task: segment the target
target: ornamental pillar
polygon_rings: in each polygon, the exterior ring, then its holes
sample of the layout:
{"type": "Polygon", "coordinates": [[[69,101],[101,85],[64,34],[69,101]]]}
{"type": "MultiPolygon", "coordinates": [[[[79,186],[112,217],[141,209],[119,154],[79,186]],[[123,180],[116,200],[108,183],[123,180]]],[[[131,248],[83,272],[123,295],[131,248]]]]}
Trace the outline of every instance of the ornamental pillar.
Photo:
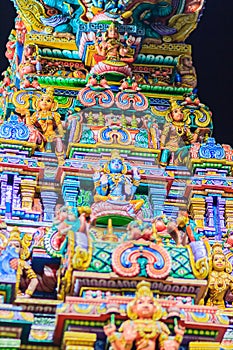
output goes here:
{"type": "Polygon", "coordinates": [[[164,207],[164,203],[166,198],[167,192],[166,188],[166,184],[154,184],[149,186],[149,199],[152,205],[153,212],[153,216],[155,217],[160,216],[163,214],[164,207]]]}
{"type": "Polygon", "coordinates": [[[21,187],[22,205],[22,209],[26,209],[27,211],[31,211],[32,209],[36,186],[37,183],[35,179],[31,178],[25,178],[21,180],[21,187]]]}
{"type": "Polygon", "coordinates": [[[55,211],[55,207],[57,200],[58,196],[56,192],[52,191],[41,191],[41,198],[44,210],[43,211],[43,221],[48,222],[52,222],[54,218],[55,211]]]}
{"type": "Polygon", "coordinates": [[[66,175],[62,187],[62,192],[64,201],[66,206],[70,206],[74,208],[78,207],[77,206],[77,203],[78,197],[80,193],[80,182],[76,176],[66,175]]]}
{"type": "Polygon", "coordinates": [[[233,201],[231,200],[226,200],[225,205],[225,211],[226,227],[228,229],[233,228],[233,201]]]}
{"type": "Polygon", "coordinates": [[[190,203],[190,212],[198,228],[204,229],[204,217],[206,209],[205,206],[205,199],[201,197],[192,197],[190,203]]]}

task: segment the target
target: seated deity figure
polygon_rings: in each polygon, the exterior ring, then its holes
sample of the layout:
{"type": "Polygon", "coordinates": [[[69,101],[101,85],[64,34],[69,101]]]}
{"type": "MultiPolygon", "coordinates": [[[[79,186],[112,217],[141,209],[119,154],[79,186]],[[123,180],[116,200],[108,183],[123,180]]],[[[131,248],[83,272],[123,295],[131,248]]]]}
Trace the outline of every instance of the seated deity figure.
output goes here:
{"type": "Polygon", "coordinates": [[[91,74],[95,73],[98,74],[104,73],[104,70],[109,71],[117,72],[127,76],[131,75],[131,71],[127,63],[133,62],[134,51],[131,46],[130,39],[131,38],[127,38],[124,42],[121,42],[120,35],[117,27],[114,22],[112,22],[103,36],[104,37],[96,35],[95,48],[98,53],[94,55],[95,61],[98,63],[91,69],[91,74]]]}
{"type": "Polygon", "coordinates": [[[137,188],[139,185],[141,177],[136,167],[132,169],[132,176],[127,175],[127,166],[124,161],[120,156],[118,151],[114,150],[112,153],[111,159],[105,164],[102,170],[94,174],[94,182],[96,193],[94,197],[95,202],[106,201],[113,203],[119,204],[123,204],[130,203],[133,207],[135,212],[139,210],[145,201],[141,200],[142,199],[137,200],[133,199],[137,188]]]}
{"type": "Polygon", "coordinates": [[[183,106],[178,105],[175,100],[171,99],[171,105],[170,112],[166,118],[167,122],[165,123],[161,134],[160,141],[160,146],[162,151],[161,156],[160,163],[163,165],[175,163],[177,165],[183,162],[184,158],[188,153],[189,146],[193,143],[196,142],[200,133],[200,128],[197,128],[193,134],[191,131],[187,124],[186,125],[187,116],[184,115],[183,110],[183,106]]]}
{"type": "Polygon", "coordinates": [[[176,325],[174,329],[176,335],[171,340],[169,336],[170,332],[166,324],[160,321],[162,314],[162,309],[158,302],[154,299],[152,291],[151,291],[149,282],[142,281],[138,284],[135,298],[127,306],[127,314],[130,320],[124,321],[117,334],[115,324],[109,324],[104,327],[104,331],[113,350],[129,350],[133,349],[140,350],[153,350],[157,349],[156,345],[157,343],[160,350],[178,350],[181,342],[182,342],[185,329],[186,328],[176,325]]]}
{"type": "Polygon", "coordinates": [[[223,252],[221,243],[215,243],[212,248],[212,270],[209,275],[208,284],[205,296],[200,302],[200,304],[204,304],[208,306],[216,306],[221,309],[225,309],[225,303],[224,298],[228,291],[232,291],[230,292],[233,293],[233,277],[230,273],[232,272],[232,268],[231,264],[227,259],[223,252]]]}

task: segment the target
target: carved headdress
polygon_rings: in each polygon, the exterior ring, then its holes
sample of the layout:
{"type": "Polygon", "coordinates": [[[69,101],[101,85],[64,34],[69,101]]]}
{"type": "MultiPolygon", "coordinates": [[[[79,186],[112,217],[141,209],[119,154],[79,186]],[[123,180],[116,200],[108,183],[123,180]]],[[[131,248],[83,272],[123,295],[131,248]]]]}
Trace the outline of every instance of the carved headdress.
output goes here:
{"type": "Polygon", "coordinates": [[[104,164],[103,169],[104,173],[110,173],[109,165],[111,161],[111,160],[116,159],[118,159],[122,161],[123,167],[122,171],[121,172],[122,174],[126,174],[127,172],[127,166],[125,162],[124,163],[124,159],[120,156],[119,150],[112,150],[111,153],[111,157],[109,161],[104,164]]]}
{"type": "Polygon", "coordinates": [[[39,97],[36,99],[34,108],[38,110],[39,108],[38,104],[41,99],[41,98],[46,97],[50,97],[53,102],[53,107],[52,105],[51,111],[56,111],[58,107],[58,105],[57,101],[54,100],[54,88],[52,87],[48,87],[44,93],[39,97]]]}

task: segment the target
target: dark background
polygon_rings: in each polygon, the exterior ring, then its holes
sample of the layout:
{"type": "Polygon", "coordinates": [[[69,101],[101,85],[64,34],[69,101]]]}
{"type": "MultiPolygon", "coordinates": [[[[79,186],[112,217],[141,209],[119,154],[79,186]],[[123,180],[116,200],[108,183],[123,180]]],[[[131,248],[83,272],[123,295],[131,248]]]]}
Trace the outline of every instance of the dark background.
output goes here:
{"type": "MultiPolygon", "coordinates": [[[[219,143],[227,143],[233,145],[233,97],[232,93],[233,87],[233,67],[233,57],[232,30],[233,0],[207,0],[205,10],[197,28],[186,41],[193,45],[193,59],[198,75],[198,94],[201,102],[209,106],[213,113],[214,129],[214,136],[219,143]]],[[[16,15],[12,1],[8,0],[0,0],[0,72],[4,71],[8,64],[5,55],[5,46],[10,31],[14,26],[14,19],[16,15]]]]}

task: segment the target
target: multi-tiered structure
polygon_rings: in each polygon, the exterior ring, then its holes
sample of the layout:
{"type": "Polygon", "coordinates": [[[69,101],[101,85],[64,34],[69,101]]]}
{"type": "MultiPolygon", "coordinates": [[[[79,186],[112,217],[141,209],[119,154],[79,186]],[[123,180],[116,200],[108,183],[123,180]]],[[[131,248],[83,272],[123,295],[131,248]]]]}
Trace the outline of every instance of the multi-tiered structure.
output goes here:
{"type": "Polygon", "coordinates": [[[233,278],[232,274],[233,218],[233,151],[230,145],[220,145],[211,136],[213,128],[211,111],[197,96],[197,76],[192,60],[192,50],[185,40],[196,27],[203,11],[204,0],[110,1],[62,0],[14,0],[18,15],[10,35],[6,55],[10,61],[1,85],[0,166],[0,214],[1,218],[0,237],[0,337],[1,349],[55,350],[154,349],[233,349],[232,322],[233,278]]]}

